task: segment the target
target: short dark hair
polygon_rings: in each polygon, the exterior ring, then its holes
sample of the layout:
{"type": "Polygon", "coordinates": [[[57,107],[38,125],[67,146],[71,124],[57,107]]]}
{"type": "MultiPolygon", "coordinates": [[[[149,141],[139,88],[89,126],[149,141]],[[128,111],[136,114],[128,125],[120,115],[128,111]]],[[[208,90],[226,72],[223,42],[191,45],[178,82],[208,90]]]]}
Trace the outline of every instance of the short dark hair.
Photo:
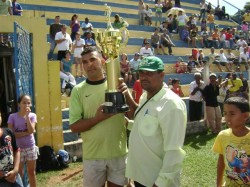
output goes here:
{"type": "Polygon", "coordinates": [[[180,80],[178,79],[173,79],[172,81],[172,85],[173,85],[178,82],[180,82],[180,80]]]}
{"type": "Polygon", "coordinates": [[[239,109],[241,109],[239,110],[243,113],[248,112],[250,111],[249,103],[248,100],[242,97],[231,97],[227,99],[224,103],[225,104],[233,105],[239,109]]]}
{"type": "Polygon", "coordinates": [[[93,46],[89,46],[88,48],[87,46],[81,54],[81,56],[85,55],[92,52],[96,52],[101,55],[101,52],[97,47],[93,46]]]}

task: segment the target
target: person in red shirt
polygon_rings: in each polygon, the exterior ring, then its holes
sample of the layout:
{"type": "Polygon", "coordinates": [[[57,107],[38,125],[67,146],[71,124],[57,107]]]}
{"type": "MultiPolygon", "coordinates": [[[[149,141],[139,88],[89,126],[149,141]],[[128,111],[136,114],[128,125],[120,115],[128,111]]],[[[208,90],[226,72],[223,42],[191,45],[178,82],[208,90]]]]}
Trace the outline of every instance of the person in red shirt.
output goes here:
{"type": "Polygon", "coordinates": [[[180,84],[180,80],[178,79],[173,79],[172,82],[172,86],[171,90],[179,96],[182,97],[184,97],[184,95],[181,88],[180,84]]]}
{"type": "Polygon", "coordinates": [[[143,91],[142,87],[141,86],[140,80],[136,80],[133,87],[132,95],[136,103],[139,103],[140,96],[142,95],[143,91]]]}
{"type": "Polygon", "coordinates": [[[234,48],[234,43],[235,45],[233,38],[232,30],[229,28],[228,27],[226,34],[226,41],[230,42],[229,43],[229,48],[233,50],[234,48]]]}

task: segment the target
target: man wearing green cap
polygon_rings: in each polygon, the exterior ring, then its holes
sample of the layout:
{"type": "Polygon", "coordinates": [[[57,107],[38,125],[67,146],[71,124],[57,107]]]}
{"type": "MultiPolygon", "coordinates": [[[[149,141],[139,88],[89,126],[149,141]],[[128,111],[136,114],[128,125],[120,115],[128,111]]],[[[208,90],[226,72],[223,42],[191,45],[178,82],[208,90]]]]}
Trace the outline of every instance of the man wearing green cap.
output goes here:
{"type": "MultiPolygon", "coordinates": [[[[187,117],[185,104],[182,99],[169,89],[164,82],[164,65],[161,59],[154,56],[146,57],[140,62],[138,69],[139,77],[142,87],[145,91],[141,96],[139,104],[130,110],[133,114],[132,120],[129,120],[128,127],[131,131],[129,142],[129,149],[126,172],[126,176],[134,181],[136,187],[153,187],[160,186],[158,187],[180,186],[180,174],[185,153],[182,149],[185,135],[187,117]]],[[[124,91],[128,105],[133,102],[128,91],[124,91]]]]}

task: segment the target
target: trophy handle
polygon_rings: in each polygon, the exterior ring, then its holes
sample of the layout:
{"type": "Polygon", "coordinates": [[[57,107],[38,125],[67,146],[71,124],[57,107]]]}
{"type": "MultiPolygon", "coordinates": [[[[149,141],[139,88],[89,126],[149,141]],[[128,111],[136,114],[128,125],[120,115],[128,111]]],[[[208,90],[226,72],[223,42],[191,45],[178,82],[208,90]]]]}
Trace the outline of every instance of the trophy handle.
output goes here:
{"type": "Polygon", "coordinates": [[[125,27],[123,27],[119,29],[120,32],[122,37],[122,41],[120,45],[121,45],[121,49],[126,47],[127,44],[129,39],[129,32],[127,28],[125,27]]]}

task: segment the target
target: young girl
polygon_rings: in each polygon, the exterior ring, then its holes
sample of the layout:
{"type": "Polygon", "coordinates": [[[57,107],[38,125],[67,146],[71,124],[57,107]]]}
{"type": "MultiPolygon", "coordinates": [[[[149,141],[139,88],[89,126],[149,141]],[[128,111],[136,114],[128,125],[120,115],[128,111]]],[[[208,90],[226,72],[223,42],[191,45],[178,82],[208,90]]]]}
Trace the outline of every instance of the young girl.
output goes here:
{"type": "Polygon", "coordinates": [[[62,85],[62,90],[65,91],[66,81],[69,81],[71,84],[76,85],[76,82],[74,77],[71,73],[71,67],[73,63],[73,61],[71,59],[71,55],[70,51],[66,51],[65,58],[64,57],[61,61],[60,70],[60,78],[64,79],[62,85]]]}
{"type": "Polygon", "coordinates": [[[81,59],[82,59],[81,54],[84,49],[85,45],[85,40],[80,38],[80,32],[77,32],[76,34],[76,38],[73,43],[74,57],[75,65],[76,77],[78,77],[78,65],[80,65],[80,71],[81,71],[80,75],[81,77],[85,76],[83,74],[83,67],[81,59]]]}
{"type": "Polygon", "coordinates": [[[20,174],[22,178],[24,174],[24,164],[26,163],[30,187],[36,187],[36,165],[37,153],[38,149],[36,145],[35,146],[35,141],[33,133],[35,132],[35,127],[37,122],[37,118],[36,114],[31,112],[31,100],[30,96],[26,95],[22,95],[18,98],[18,102],[19,112],[11,114],[9,117],[8,122],[8,128],[12,129],[16,138],[16,140],[17,144],[21,151],[20,158],[19,170],[19,174],[20,174]]]}

